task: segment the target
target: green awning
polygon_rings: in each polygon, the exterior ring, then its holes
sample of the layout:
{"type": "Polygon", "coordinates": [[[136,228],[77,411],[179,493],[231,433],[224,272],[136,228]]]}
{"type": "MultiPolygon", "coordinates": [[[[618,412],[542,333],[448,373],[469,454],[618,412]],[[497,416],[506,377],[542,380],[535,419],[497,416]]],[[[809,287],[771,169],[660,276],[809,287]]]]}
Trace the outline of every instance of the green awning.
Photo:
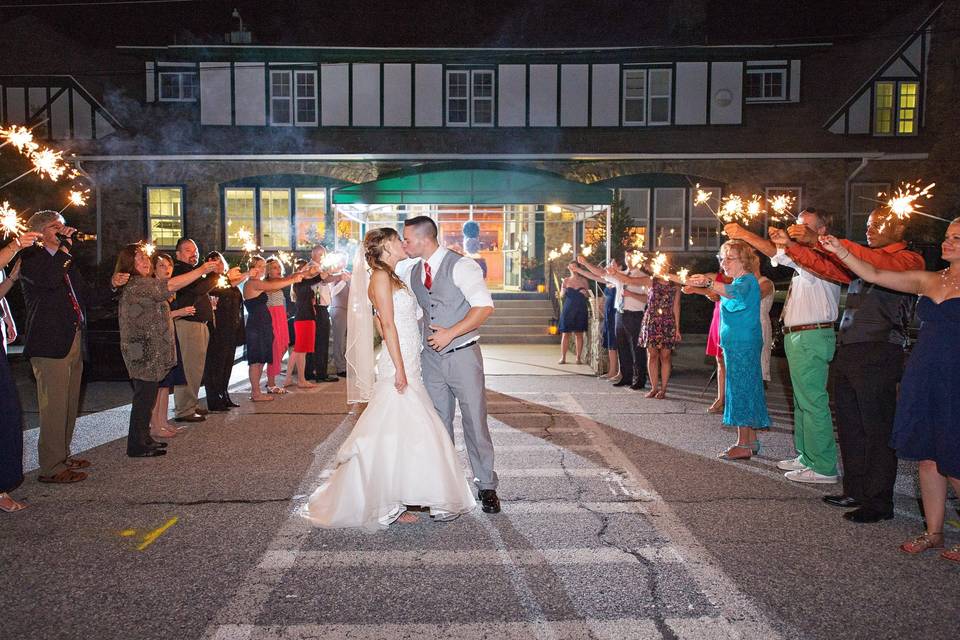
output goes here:
{"type": "Polygon", "coordinates": [[[428,165],[403,170],[369,182],[337,188],[333,193],[333,204],[488,204],[495,205],[518,204],[554,204],[605,205],[611,203],[612,195],[611,189],[568,180],[548,171],[511,167],[436,168],[428,165]]]}

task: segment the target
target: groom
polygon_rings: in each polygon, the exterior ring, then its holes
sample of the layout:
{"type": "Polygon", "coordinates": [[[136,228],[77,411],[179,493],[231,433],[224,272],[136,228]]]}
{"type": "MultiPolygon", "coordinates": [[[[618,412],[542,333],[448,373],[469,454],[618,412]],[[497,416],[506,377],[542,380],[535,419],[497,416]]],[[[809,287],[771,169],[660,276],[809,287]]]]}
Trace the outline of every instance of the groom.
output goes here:
{"type": "Polygon", "coordinates": [[[423,380],[434,405],[452,438],[456,400],[460,402],[465,444],[477,486],[483,511],[487,513],[499,513],[500,503],[496,491],[498,479],[493,469],[494,451],[487,423],[484,370],[480,348],[478,329],[494,311],[493,302],[485,283],[481,269],[476,262],[439,246],[437,224],[427,216],[416,216],[404,222],[404,247],[409,258],[422,258],[408,273],[409,284],[423,311],[424,350],[421,359],[423,380]]]}

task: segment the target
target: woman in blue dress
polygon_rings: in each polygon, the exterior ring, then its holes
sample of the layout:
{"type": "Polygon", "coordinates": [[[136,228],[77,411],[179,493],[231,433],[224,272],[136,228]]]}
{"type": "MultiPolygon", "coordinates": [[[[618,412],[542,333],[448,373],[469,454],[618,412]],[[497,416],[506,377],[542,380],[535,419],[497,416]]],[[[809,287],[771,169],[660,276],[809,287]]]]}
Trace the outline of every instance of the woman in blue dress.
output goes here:
{"type": "Polygon", "coordinates": [[[566,364],[566,357],[569,346],[569,334],[573,333],[575,337],[576,364],[582,364],[582,355],[584,343],[584,335],[587,329],[588,317],[588,304],[587,295],[589,282],[576,271],[576,263],[572,262],[568,267],[571,275],[562,281],[563,295],[563,303],[558,328],[561,335],[561,357],[558,364],[566,364]]]}
{"type": "MultiPolygon", "coordinates": [[[[853,256],[832,236],[823,236],[820,243],[863,280],[892,290],[921,295],[916,312],[922,321],[920,337],[911,354],[903,375],[890,446],[895,449],[899,458],[919,461],[919,476],[926,529],[921,535],[900,545],[900,551],[913,554],[944,547],[943,527],[948,482],[960,496],[960,355],[960,220],[959,216],[949,224],[942,247],[942,258],[951,266],[941,271],[888,271],[879,269],[853,256]]],[[[940,553],[944,559],[960,564],[960,544],[940,553]]]]}
{"type": "Polygon", "coordinates": [[[760,317],[761,290],[754,273],[759,267],[757,255],[749,245],[739,240],[731,240],[721,246],[719,257],[722,272],[733,281],[726,284],[702,274],[693,276],[686,281],[689,286],[709,289],[720,296],[720,322],[719,335],[725,363],[726,393],[723,420],[723,425],[737,428],[738,441],[718,456],[724,460],[748,459],[761,450],[757,431],[769,428],[770,422],[766,404],[762,376],[761,356],[763,345],[763,336],[760,317]]]}

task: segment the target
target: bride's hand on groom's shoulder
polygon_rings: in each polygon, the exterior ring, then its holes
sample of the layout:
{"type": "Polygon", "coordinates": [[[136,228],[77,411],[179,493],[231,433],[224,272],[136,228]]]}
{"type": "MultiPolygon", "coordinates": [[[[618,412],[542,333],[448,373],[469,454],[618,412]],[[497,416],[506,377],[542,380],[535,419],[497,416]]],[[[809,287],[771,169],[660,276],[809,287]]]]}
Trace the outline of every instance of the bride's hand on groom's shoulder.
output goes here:
{"type": "Polygon", "coordinates": [[[401,368],[396,370],[395,377],[395,387],[398,393],[403,393],[407,386],[407,379],[404,370],[401,368]]]}

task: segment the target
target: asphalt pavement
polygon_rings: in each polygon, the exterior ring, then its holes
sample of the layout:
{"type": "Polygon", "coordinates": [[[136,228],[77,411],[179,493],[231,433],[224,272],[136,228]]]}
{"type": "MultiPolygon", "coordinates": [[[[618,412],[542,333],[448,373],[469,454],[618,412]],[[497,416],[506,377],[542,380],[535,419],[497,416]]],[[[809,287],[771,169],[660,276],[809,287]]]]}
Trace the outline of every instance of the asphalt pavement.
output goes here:
{"type": "Polygon", "coordinates": [[[791,451],[789,390],[775,382],[768,395],[775,426],[764,438],[765,450],[750,462],[722,462],[714,457],[733,437],[706,408],[711,398],[704,367],[679,367],[666,400],[654,400],[587,375],[489,375],[486,386],[504,511],[496,516],[476,511],[447,524],[427,519],[374,534],[312,529],[295,512],[331,469],[333,457],[357,416],[347,413],[343,382],[293,393],[267,405],[244,402],[234,413],[213,415],[169,442],[169,456],[152,459],[127,459],[121,438],[126,406],[88,415],[90,480],[67,486],[37,484],[34,470],[16,495],[31,502],[30,510],[0,516],[0,593],[4,593],[0,637],[21,639],[138,638],[268,639],[291,638],[895,638],[954,637],[960,621],[957,605],[960,568],[932,555],[911,558],[896,551],[897,543],[921,530],[912,466],[901,466],[896,519],[875,525],[852,525],[819,499],[837,486],[791,484],[773,465],[791,451]]]}

